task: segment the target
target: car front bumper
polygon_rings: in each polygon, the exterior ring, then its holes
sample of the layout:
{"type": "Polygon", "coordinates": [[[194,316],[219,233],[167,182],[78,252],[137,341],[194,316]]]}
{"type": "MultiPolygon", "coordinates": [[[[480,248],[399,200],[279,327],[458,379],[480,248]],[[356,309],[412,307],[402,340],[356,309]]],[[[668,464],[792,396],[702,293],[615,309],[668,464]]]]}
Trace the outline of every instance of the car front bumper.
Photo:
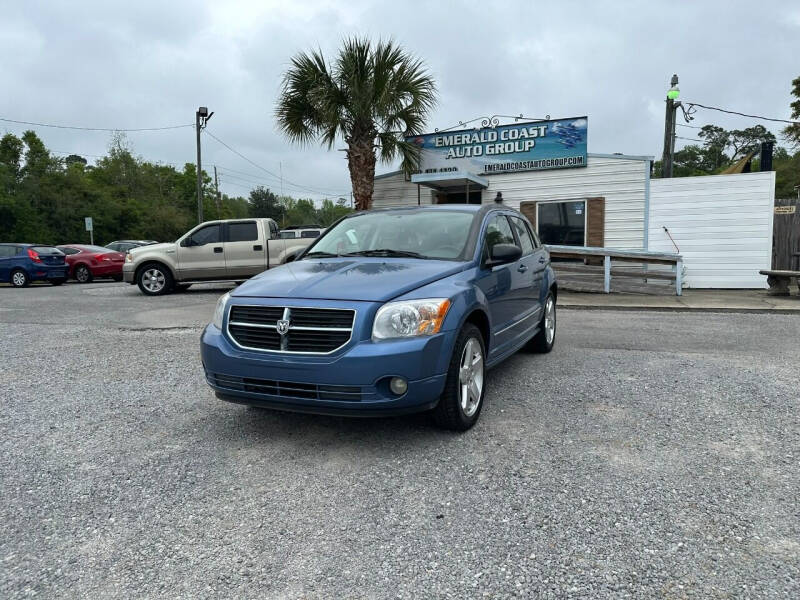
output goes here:
{"type": "Polygon", "coordinates": [[[131,284],[135,284],[135,266],[131,263],[126,262],[122,268],[122,274],[124,282],[131,284]]]}
{"type": "Polygon", "coordinates": [[[447,368],[456,332],[444,332],[435,336],[374,343],[370,340],[355,341],[331,356],[297,355],[242,350],[233,345],[215,325],[208,325],[201,336],[201,355],[207,381],[220,399],[232,402],[299,412],[356,416],[396,415],[427,410],[435,406],[444,388],[447,368]],[[389,390],[389,379],[402,376],[408,383],[407,393],[397,396],[389,390]]]}

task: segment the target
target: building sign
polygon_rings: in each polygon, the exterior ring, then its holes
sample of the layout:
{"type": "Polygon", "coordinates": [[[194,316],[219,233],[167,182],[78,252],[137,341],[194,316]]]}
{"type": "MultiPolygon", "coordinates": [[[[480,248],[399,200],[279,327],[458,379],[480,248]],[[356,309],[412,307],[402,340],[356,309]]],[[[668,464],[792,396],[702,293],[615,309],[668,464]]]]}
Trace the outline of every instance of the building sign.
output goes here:
{"type": "Polygon", "coordinates": [[[786,206],[774,206],[774,214],[795,214],[796,210],[796,205],[788,205],[786,206]]]}
{"type": "Polygon", "coordinates": [[[587,163],[587,139],[588,121],[586,116],[576,118],[518,123],[479,129],[446,131],[405,138],[421,147],[419,173],[441,173],[464,171],[480,176],[500,173],[563,168],[585,167],[587,163]]]}

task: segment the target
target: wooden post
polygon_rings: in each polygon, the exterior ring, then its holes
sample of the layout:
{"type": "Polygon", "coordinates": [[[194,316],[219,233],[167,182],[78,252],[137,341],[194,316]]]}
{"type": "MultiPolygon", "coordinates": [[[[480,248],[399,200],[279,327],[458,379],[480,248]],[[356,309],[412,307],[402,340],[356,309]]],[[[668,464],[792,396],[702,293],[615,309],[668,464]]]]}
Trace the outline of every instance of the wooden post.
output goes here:
{"type": "Polygon", "coordinates": [[[604,293],[610,293],[611,275],[611,257],[607,254],[604,258],[604,293]]]}

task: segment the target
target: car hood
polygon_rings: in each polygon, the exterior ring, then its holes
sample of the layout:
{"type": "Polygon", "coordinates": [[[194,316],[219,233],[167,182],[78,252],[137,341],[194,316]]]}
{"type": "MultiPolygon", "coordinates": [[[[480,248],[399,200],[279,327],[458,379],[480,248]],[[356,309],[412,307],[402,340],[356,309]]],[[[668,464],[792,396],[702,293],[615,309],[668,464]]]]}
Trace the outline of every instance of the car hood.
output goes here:
{"type": "Polygon", "coordinates": [[[231,294],[235,297],[273,297],[365,301],[386,301],[437,280],[459,272],[465,268],[465,263],[460,262],[418,259],[401,259],[367,258],[349,259],[303,260],[286,264],[264,272],[243,284],[231,294]]]}
{"type": "Polygon", "coordinates": [[[157,244],[153,244],[132,248],[127,252],[130,252],[134,257],[138,254],[144,252],[149,252],[153,251],[160,252],[173,251],[177,248],[175,243],[159,243],[157,244]]]}

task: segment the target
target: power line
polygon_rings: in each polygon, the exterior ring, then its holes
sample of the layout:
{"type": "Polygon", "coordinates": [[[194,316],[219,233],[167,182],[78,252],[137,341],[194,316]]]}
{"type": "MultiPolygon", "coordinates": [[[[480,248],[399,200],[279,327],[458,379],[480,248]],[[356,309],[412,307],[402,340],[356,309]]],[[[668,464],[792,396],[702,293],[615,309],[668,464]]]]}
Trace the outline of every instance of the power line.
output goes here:
{"type": "Polygon", "coordinates": [[[708,106],[692,102],[684,102],[688,106],[688,110],[691,111],[691,108],[695,106],[707,109],[735,115],[769,121],[800,125],[800,121],[797,121],[782,119],[771,118],[757,115],[747,114],[735,111],[724,109],[718,107],[708,106]]]}
{"type": "Polygon", "coordinates": [[[696,138],[691,138],[678,136],[674,136],[678,139],[698,142],[705,143],[705,140],[700,139],[696,138]]]}
{"type": "Polygon", "coordinates": [[[696,126],[685,124],[677,123],[678,126],[683,127],[697,129],[702,129],[702,127],[700,126],[696,126]]]}
{"type": "Polygon", "coordinates": [[[133,132],[154,131],[169,130],[183,128],[194,127],[194,124],[177,125],[160,127],[136,128],[109,128],[91,127],[73,126],[50,124],[18,120],[0,117],[0,121],[12,123],[62,129],[93,131],[120,132],[133,132]]]}
{"type": "Polygon", "coordinates": [[[278,181],[282,181],[286,184],[304,191],[324,195],[331,195],[330,191],[301,185],[282,178],[278,175],[270,171],[252,160],[243,154],[224,142],[206,129],[205,133],[229,150],[244,160],[261,170],[270,175],[278,181]]]}

